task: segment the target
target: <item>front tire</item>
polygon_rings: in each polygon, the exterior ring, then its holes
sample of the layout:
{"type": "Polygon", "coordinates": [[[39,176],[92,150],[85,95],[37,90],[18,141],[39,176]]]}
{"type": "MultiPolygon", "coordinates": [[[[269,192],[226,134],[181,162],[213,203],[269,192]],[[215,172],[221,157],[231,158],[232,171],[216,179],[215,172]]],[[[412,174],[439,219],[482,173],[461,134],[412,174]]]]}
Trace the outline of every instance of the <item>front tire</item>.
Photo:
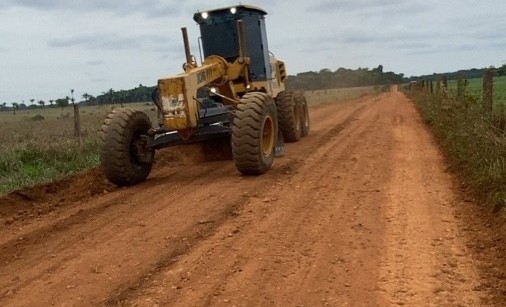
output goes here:
{"type": "Polygon", "coordinates": [[[232,131],[232,148],[233,158],[237,169],[244,175],[259,175],[264,173],[271,168],[274,158],[278,128],[276,106],[272,98],[267,94],[259,92],[252,92],[244,95],[241,99],[241,103],[237,105],[237,109],[235,110],[232,131]]]}
{"type": "Polygon", "coordinates": [[[147,115],[143,112],[128,108],[115,110],[107,116],[102,127],[102,138],[101,163],[103,171],[107,179],[112,183],[119,186],[129,186],[134,185],[143,181],[147,178],[151,170],[154,156],[154,149],[148,148],[146,143],[148,130],[151,128],[151,122],[147,115]]]}

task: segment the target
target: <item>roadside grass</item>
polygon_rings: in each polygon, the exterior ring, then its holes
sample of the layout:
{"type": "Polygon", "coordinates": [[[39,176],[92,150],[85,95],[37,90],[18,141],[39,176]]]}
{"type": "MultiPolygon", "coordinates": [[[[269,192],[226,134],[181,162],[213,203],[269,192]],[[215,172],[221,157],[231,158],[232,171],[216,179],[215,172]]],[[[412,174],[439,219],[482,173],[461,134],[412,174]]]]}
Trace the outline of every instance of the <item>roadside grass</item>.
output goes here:
{"type": "MultiPolygon", "coordinates": [[[[104,119],[114,106],[109,105],[105,106],[88,106],[80,108],[82,139],[81,145],[74,135],[73,107],[59,108],[49,108],[18,111],[15,116],[12,112],[0,112],[0,124],[2,128],[0,132],[0,195],[25,187],[57,180],[68,175],[99,166],[99,153],[100,147],[99,130],[104,119]]],[[[152,119],[156,121],[156,114],[151,104],[140,103],[126,105],[146,112],[152,119]]]]}
{"type": "Polygon", "coordinates": [[[428,94],[414,92],[409,94],[417,104],[425,121],[431,128],[442,150],[446,157],[452,171],[458,175],[460,181],[467,190],[479,200],[483,200],[493,207],[494,213],[506,207],[506,132],[503,127],[498,126],[497,115],[493,120],[483,112],[481,101],[472,96],[465,97],[466,101],[458,101],[451,92],[446,92],[443,96],[439,97],[428,94]]]}
{"type": "Polygon", "coordinates": [[[0,156],[0,195],[19,188],[32,185],[43,182],[50,182],[61,177],[98,166],[99,162],[99,158],[98,153],[99,145],[96,140],[87,140],[80,146],[76,140],[66,140],[61,142],[55,143],[44,144],[32,142],[23,144],[10,150],[4,150],[0,156]]]}

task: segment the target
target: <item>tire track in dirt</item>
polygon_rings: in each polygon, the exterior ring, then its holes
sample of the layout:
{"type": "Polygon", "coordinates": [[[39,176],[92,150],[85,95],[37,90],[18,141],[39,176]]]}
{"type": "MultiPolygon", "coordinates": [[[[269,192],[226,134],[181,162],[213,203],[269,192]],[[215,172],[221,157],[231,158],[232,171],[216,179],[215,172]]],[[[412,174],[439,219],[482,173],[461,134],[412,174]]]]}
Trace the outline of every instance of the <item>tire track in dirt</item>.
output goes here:
{"type": "MultiPolygon", "coordinates": [[[[367,218],[357,222],[363,210],[379,210],[364,206],[365,201],[357,203],[356,186],[358,181],[365,186],[372,183],[361,175],[371,164],[353,157],[359,147],[370,147],[363,139],[377,124],[375,110],[359,108],[346,119],[330,130],[316,149],[307,156],[292,178],[280,182],[261,199],[252,199],[234,223],[225,226],[190,254],[145,288],[130,294],[134,300],[121,301],[127,305],[218,305],[222,303],[245,305],[294,305],[336,304],[346,295],[350,300],[374,297],[375,277],[369,278],[374,266],[373,262],[366,264],[370,270],[359,269],[353,261],[371,258],[380,250],[381,244],[372,245],[371,240],[361,240],[361,232],[381,231],[365,225],[367,218]],[[311,289],[315,279],[326,282],[320,289],[311,289]],[[343,217],[334,213],[336,207],[345,213],[347,220],[343,223],[343,217]],[[359,292],[347,290],[355,288],[367,288],[359,292]],[[335,193],[328,193],[329,188],[340,189],[335,193]],[[347,160],[355,161],[352,165],[342,162],[347,160]],[[348,251],[336,250],[345,245],[348,251]],[[353,174],[353,178],[347,178],[347,173],[353,174]],[[343,281],[342,275],[347,276],[347,282],[343,281]],[[340,232],[342,237],[333,235],[340,232]],[[307,293],[300,289],[310,289],[307,293]],[[354,204],[346,209],[348,203],[354,204]],[[212,266],[213,271],[206,270],[212,266]]],[[[365,198],[367,194],[364,189],[361,194],[365,198]]]]}
{"type": "MultiPolygon", "coordinates": [[[[287,144],[288,158],[282,159],[283,160],[288,160],[278,168],[271,171],[267,176],[272,173],[276,175],[269,180],[273,180],[277,183],[273,186],[278,186],[284,181],[298,173],[302,163],[298,154],[291,152],[291,148],[295,145],[302,145],[303,142],[295,144],[287,144]]],[[[349,125],[350,122],[354,120],[355,116],[364,110],[364,106],[358,106],[350,110],[350,114],[343,112],[345,116],[336,125],[334,122],[335,127],[329,130],[326,121],[324,127],[326,127],[323,132],[318,131],[318,128],[314,128],[313,142],[318,141],[319,144],[324,144],[336,136],[337,129],[341,130],[349,125]]],[[[142,292],[145,288],[146,281],[142,280],[136,287],[130,288],[123,292],[117,293],[107,301],[107,304],[112,305],[124,304],[133,293],[142,292]]],[[[241,216],[244,206],[248,204],[252,201],[257,201],[261,198],[263,202],[270,202],[270,198],[262,198],[265,193],[261,190],[255,189],[253,193],[247,191],[244,195],[245,202],[236,208],[235,220],[236,219],[241,216]]],[[[248,221],[243,220],[241,224],[236,226],[226,237],[233,237],[230,234],[239,232],[248,221]]],[[[311,150],[314,145],[306,144],[305,148],[301,150],[311,150]]],[[[180,278],[184,279],[187,278],[183,276],[180,278]]],[[[169,269],[167,266],[163,269],[169,269]]],[[[321,124],[316,127],[322,126],[321,124]]],[[[272,187],[267,188],[271,189],[272,187]]]]}
{"type": "MultiPolygon", "coordinates": [[[[480,293],[473,291],[479,279],[479,275],[467,250],[463,238],[459,236],[453,207],[460,201],[453,191],[452,178],[444,169],[444,163],[428,132],[423,125],[420,117],[414,108],[407,104],[398,103],[400,110],[392,117],[393,131],[395,138],[396,153],[393,158],[396,162],[393,168],[393,177],[388,187],[387,217],[385,259],[381,266],[380,291],[387,293],[385,304],[409,305],[460,306],[480,306],[480,293]]],[[[401,101],[405,99],[400,93],[393,93],[392,100],[401,101]]]]}

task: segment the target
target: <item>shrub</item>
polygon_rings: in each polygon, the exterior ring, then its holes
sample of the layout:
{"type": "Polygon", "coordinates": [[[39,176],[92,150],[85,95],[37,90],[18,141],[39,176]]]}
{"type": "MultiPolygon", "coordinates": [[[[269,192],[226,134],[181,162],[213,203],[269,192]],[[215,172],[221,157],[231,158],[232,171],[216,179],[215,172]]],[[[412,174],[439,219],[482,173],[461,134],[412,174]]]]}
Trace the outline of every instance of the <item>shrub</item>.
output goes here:
{"type": "Polygon", "coordinates": [[[461,182],[474,196],[484,200],[494,206],[494,211],[498,211],[506,205],[506,135],[500,120],[496,117],[487,116],[476,98],[467,96],[460,100],[446,92],[440,97],[419,93],[411,93],[412,97],[417,104],[425,121],[431,128],[453,171],[458,175],[461,182]]]}

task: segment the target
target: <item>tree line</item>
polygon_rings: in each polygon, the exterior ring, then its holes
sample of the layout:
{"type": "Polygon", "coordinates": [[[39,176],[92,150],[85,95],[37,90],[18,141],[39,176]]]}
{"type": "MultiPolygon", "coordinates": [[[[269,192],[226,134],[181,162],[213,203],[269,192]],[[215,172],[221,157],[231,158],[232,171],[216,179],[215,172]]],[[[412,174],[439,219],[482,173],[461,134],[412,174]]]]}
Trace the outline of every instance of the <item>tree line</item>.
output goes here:
{"type": "Polygon", "coordinates": [[[323,69],[318,72],[310,71],[288,76],[286,83],[286,87],[289,89],[298,90],[318,90],[340,88],[358,87],[365,86],[388,86],[392,84],[401,84],[404,80],[404,75],[391,72],[384,72],[382,64],[373,69],[365,68],[359,68],[354,70],[343,68],[339,68],[335,71],[331,71],[330,69],[323,69]]]}
{"type": "Polygon", "coordinates": [[[83,94],[84,101],[81,102],[82,105],[91,105],[114,104],[118,104],[151,101],[151,95],[155,87],[156,86],[145,86],[139,83],[139,86],[135,88],[127,90],[123,90],[115,91],[112,88],[105,92],[95,97],[87,94],[83,94]]]}
{"type": "MultiPolygon", "coordinates": [[[[7,102],[0,103],[0,111],[11,111],[15,112],[19,110],[26,110],[49,107],[50,108],[57,108],[55,107],[63,108],[69,106],[76,100],[78,100],[80,105],[92,105],[115,104],[119,104],[137,102],[151,101],[151,94],[155,87],[153,86],[150,87],[139,84],[139,86],[133,89],[116,91],[111,88],[107,91],[101,94],[96,96],[86,93],[82,95],[81,99],[76,99],[73,97],[67,96],[59,98],[47,100],[47,101],[42,100],[30,99],[20,102],[12,102],[9,107],[7,102]]],[[[73,95],[73,90],[70,91],[73,95]]]]}
{"type": "MultiPolygon", "coordinates": [[[[317,90],[354,87],[367,86],[388,86],[392,84],[399,84],[414,81],[426,80],[430,79],[435,80],[440,76],[446,75],[449,80],[457,79],[461,75],[466,75],[468,78],[481,77],[485,69],[477,69],[461,70],[449,73],[420,76],[412,76],[406,79],[402,73],[398,74],[393,72],[384,72],[382,64],[377,67],[372,69],[366,68],[350,69],[342,68],[332,71],[328,68],[320,70],[319,72],[312,71],[299,73],[296,75],[289,75],[286,82],[287,89],[300,90],[317,90]]],[[[132,89],[115,91],[112,88],[96,96],[86,93],[82,94],[82,99],[78,99],[81,105],[121,104],[126,103],[150,101],[154,86],[145,86],[140,83],[138,87],[132,89]]],[[[29,99],[30,104],[24,101],[11,103],[12,106],[7,106],[7,102],[0,103],[0,111],[12,111],[50,107],[58,107],[63,108],[69,105],[73,102],[71,96],[59,97],[61,98],[51,99],[46,101],[42,100],[29,99]]],[[[506,76],[506,64],[494,70],[496,76],[506,76]]]]}
{"type": "Polygon", "coordinates": [[[435,73],[431,75],[412,76],[405,80],[409,82],[414,81],[430,80],[435,81],[442,76],[446,76],[447,80],[458,80],[460,76],[465,76],[469,79],[482,78],[486,70],[492,69],[495,77],[506,76],[506,64],[503,64],[500,68],[495,68],[492,66],[488,68],[481,68],[479,69],[475,68],[464,70],[459,70],[454,72],[440,73],[435,73]]]}

